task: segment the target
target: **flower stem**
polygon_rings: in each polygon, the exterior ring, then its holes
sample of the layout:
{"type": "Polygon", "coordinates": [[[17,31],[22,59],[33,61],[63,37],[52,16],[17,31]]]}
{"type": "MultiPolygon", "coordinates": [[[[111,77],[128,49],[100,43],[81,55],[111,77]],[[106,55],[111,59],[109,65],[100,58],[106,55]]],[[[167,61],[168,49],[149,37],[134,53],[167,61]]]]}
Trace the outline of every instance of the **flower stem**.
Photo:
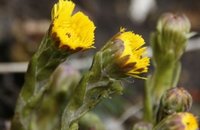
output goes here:
{"type": "Polygon", "coordinates": [[[97,53],[93,61],[92,67],[91,68],[89,72],[85,73],[85,74],[79,84],[75,89],[72,97],[66,107],[62,115],[61,130],[71,130],[72,124],[75,122],[87,112],[95,107],[103,98],[107,98],[111,96],[113,94],[117,94],[121,93],[122,89],[120,81],[111,78],[107,75],[103,73],[101,54],[101,52],[97,53]]]}
{"type": "Polygon", "coordinates": [[[152,117],[155,117],[159,106],[161,96],[162,96],[164,92],[168,89],[176,86],[179,78],[180,72],[180,66],[181,66],[179,62],[175,62],[174,64],[173,62],[167,65],[163,65],[158,67],[156,67],[155,71],[151,77],[147,80],[145,88],[145,98],[144,103],[145,107],[144,114],[144,119],[149,122],[154,123],[155,121],[156,120],[152,117]]]}
{"type": "Polygon", "coordinates": [[[50,85],[50,77],[53,72],[57,67],[58,65],[64,61],[65,61],[69,54],[70,53],[64,53],[59,50],[55,47],[54,42],[48,35],[45,35],[42,42],[41,43],[38,50],[37,51],[33,56],[29,64],[27,72],[25,76],[25,81],[16,104],[15,114],[13,118],[11,129],[12,130],[16,130],[16,128],[20,128],[20,130],[25,130],[30,129],[28,130],[33,130],[35,125],[33,121],[35,114],[34,115],[35,110],[41,102],[44,94],[50,85]]]}
{"type": "Polygon", "coordinates": [[[152,101],[150,93],[150,87],[148,85],[147,86],[150,76],[147,80],[145,87],[145,93],[144,97],[145,95],[144,100],[145,98],[144,103],[144,120],[150,122],[154,121],[153,120],[153,114],[152,105],[152,101]]]}

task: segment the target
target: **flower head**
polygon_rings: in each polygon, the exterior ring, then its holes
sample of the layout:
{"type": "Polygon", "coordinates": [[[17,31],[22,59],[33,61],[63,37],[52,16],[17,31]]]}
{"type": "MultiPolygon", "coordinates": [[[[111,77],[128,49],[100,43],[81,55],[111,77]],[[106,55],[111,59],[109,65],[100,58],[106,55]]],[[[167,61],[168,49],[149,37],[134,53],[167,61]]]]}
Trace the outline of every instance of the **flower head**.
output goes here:
{"type": "Polygon", "coordinates": [[[55,42],[57,43],[59,48],[66,48],[70,50],[83,50],[94,47],[93,46],[94,40],[94,34],[95,26],[93,22],[83,13],[82,12],[78,12],[72,15],[75,5],[72,1],[66,0],[58,0],[60,1],[56,4],[54,6],[52,10],[52,24],[50,30],[50,34],[55,42]]]}
{"type": "Polygon", "coordinates": [[[120,55],[119,56],[117,62],[119,66],[120,66],[122,70],[125,70],[127,75],[135,77],[139,77],[139,74],[147,72],[149,64],[149,58],[145,56],[146,52],[146,47],[143,47],[144,43],[145,44],[144,40],[141,36],[130,31],[125,32],[125,30],[123,29],[121,29],[119,34],[114,37],[114,41],[117,40],[121,41],[123,48],[120,55]]]}
{"type": "Polygon", "coordinates": [[[196,117],[190,113],[183,113],[179,115],[183,117],[181,119],[183,120],[181,120],[184,126],[184,130],[198,130],[198,123],[196,117]]]}
{"type": "Polygon", "coordinates": [[[161,121],[154,129],[157,130],[199,130],[198,126],[198,122],[196,118],[193,114],[186,112],[181,112],[179,113],[175,113],[171,115],[168,116],[161,121]]]}
{"type": "Polygon", "coordinates": [[[148,71],[149,62],[149,58],[145,56],[146,52],[146,48],[144,47],[143,46],[145,42],[141,36],[133,33],[134,32],[128,31],[126,32],[124,28],[122,28],[119,33],[118,33],[112,38],[108,42],[101,50],[99,53],[101,53],[102,61],[103,65],[102,66],[105,73],[112,77],[119,78],[130,76],[138,78],[145,78],[140,76],[138,76],[142,73],[144,73],[148,71]]]}

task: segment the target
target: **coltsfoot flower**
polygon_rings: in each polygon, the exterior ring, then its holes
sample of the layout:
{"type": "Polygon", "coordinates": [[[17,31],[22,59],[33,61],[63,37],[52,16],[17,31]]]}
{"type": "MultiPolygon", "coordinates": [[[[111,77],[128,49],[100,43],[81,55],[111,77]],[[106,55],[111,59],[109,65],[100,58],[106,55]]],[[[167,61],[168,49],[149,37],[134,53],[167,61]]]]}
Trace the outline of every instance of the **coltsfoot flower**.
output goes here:
{"type": "MultiPolygon", "coordinates": [[[[54,128],[54,125],[59,126],[53,122],[50,125],[49,122],[53,116],[47,115],[51,118],[45,117],[45,120],[42,119],[40,117],[35,110],[43,107],[47,107],[43,99],[46,95],[48,101],[56,95],[63,95],[61,94],[57,94],[64,91],[60,90],[63,86],[58,86],[61,88],[57,90],[59,88],[53,88],[50,85],[51,81],[51,76],[55,69],[68,58],[68,56],[79,51],[91,48],[93,47],[94,39],[94,33],[95,27],[92,21],[86,15],[81,12],[78,12],[72,15],[75,5],[74,3],[68,0],[59,0],[58,4],[55,4],[52,10],[52,22],[48,31],[44,37],[38,49],[35,53],[31,59],[29,63],[28,68],[26,75],[24,84],[17,102],[16,109],[16,113],[13,119],[11,129],[14,130],[18,129],[23,130],[27,130],[34,125],[34,129],[43,130],[48,127],[50,130],[50,127],[54,128]],[[56,90],[48,95],[46,92],[52,91],[52,89],[56,90]],[[46,128],[45,123],[49,124],[46,128]],[[34,117],[29,115],[35,115],[34,117]],[[40,118],[40,120],[36,120],[40,118]],[[41,119],[42,121],[41,125],[41,119]]],[[[76,85],[74,81],[71,86],[71,82],[65,82],[61,83],[64,84],[70,85],[70,88],[72,88],[76,85]]],[[[78,125],[72,125],[76,128],[78,125]]],[[[54,102],[52,99],[50,103],[54,102]]],[[[54,121],[57,121],[56,117],[54,121]]],[[[75,81],[72,76],[71,78],[75,81]]],[[[50,114],[55,114],[54,112],[50,114]]],[[[54,111],[55,109],[51,110],[54,111]]]]}
{"type": "Polygon", "coordinates": [[[180,113],[179,116],[180,116],[182,120],[181,121],[183,124],[184,125],[184,129],[182,130],[199,130],[198,126],[198,122],[196,118],[193,114],[185,112],[186,113],[180,113]]]}
{"type": "Polygon", "coordinates": [[[145,57],[147,50],[146,52],[146,47],[143,47],[144,43],[145,44],[144,40],[141,36],[130,31],[124,31],[126,30],[122,28],[118,34],[113,37],[103,49],[103,50],[107,50],[111,53],[104,56],[103,55],[103,59],[107,59],[107,57],[112,57],[112,60],[108,61],[106,68],[107,72],[112,71],[112,74],[110,75],[115,75],[120,76],[118,75],[126,76],[130,76],[138,78],[144,78],[138,75],[145,73],[148,71],[149,61],[149,59],[146,55],[145,57]]]}
{"type": "Polygon", "coordinates": [[[196,118],[193,114],[186,112],[179,112],[181,113],[176,113],[168,116],[161,121],[154,129],[155,130],[199,130],[198,126],[198,122],[196,118]]]}
{"type": "Polygon", "coordinates": [[[137,75],[143,73],[147,72],[149,63],[149,58],[144,56],[146,53],[146,47],[142,47],[144,44],[145,43],[143,38],[139,35],[129,31],[130,32],[126,32],[123,30],[121,30],[120,35],[119,35],[114,39],[118,39],[122,41],[123,43],[124,49],[122,53],[119,58],[119,61],[124,58],[126,57],[127,59],[128,60],[123,63],[118,62],[122,69],[127,70],[126,74],[132,76],[137,77],[137,75]]]}
{"type": "Polygon", "coordinates": [[[56,4],[54,6],[52,10],[52,23],[49,32],[51,36],[58,46],[60,48],[64,48],[67,50],[75,51],[76,52],[78,50],[83,50],[88,49],[93,47],[94,39],[94,34],[95,26],[94,24],[84,13],[80,12],[73,14],[73,11],[75,7],[75,5],[72,1],[68,0],[58,0],[60,1],[56,4]]]}

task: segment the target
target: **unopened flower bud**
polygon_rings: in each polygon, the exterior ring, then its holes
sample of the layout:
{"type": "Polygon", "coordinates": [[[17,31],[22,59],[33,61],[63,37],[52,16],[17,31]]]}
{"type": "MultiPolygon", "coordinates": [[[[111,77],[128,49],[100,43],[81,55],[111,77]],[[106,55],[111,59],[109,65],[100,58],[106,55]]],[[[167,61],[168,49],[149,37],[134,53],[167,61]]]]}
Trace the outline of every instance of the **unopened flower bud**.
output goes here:
{"type": "Polygon", "coordinates": [[[192,98],[190,94],[183,88],[179,88],[175,87],[177,88],[172,88],[166,91],[163,95],[161,99],[160,105],[159,108],[157,115],[157,121],[159,121],[166,117],[167,116],[177,112],[184,112],[189,111],[192,105],[192,98]]]}
{"type": "Polygon", "coordinates": [[[155,126],[154,130],[199,130],[198,126],[198,122],[196,118],[193,114],[186,112],[179,112],[181,113],[176,113],[168,116],[165,118],[155,126]]]}
{"type": "Polygon", "coordinates": [[[191,27],[190,22],[186,16],[184,15],[176,15],[169,13],[162,15],[161,17],[158,21],[157,27],[157,31],[152,35],[152,46],[154,57],[155,63],[158,64],[165,64],[176,61],[180,58],[184,51],[186,46],[186,43],[189,37],[190,27],[191,27]]]}
{"type": "Polygon", "coordinates": [[[159,21],[158,20],[157,30],[161,32],[164,31],[162,32],[169,31],[182,33],[184,34],[189,33],[190,29],[191,26],[189,21],[187,17],[184,15],[175,15],[171,13],[167,13],[162,16],[161,17],[159,21]]]}

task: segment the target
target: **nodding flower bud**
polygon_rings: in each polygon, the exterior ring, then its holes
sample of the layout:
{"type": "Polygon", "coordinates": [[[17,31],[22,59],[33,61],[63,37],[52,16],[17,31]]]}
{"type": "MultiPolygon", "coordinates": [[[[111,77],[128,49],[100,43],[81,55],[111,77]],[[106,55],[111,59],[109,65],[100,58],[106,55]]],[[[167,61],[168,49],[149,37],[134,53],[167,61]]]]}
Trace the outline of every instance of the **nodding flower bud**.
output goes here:
{"type": "Polygon", "coordinates": [[[130,76],[138,78],[144,78],[138,75],[145,73],[148,71],[149,62],[149,58],[145,56],[146,52],[146,47],[143,47],[144,43],[145,43],[142,37],[141,36],[130,31],[126,32],[125,31],[124,29],[121,29],[119,33],[114,36],[103,48],[101,51],[103,52],[103,57],[102,59],[104,60],[105,72],[112,76],[117,77],[125,76],[130,76]]]}
{"type": "Polygon", "coordinates": [[[167,116],[177,112],[184,112],[189,111],[192,105],[192,98],[189,92],[188,92],[183,88],[179,88],[175,87],[177,88],[172,88],[166,91],[163,95],[161,99],[160,105],[159,108],[157,115],[157,121],[160,121],[167,116]]]}
{"type": "Polygon", "coordinates": [[[155,126],[154,130],[199,130],[198,126],[198,122],[196,118],[193,114],[186,112],[181,112],[179,113],[175,113],[171,115],[170,115],[165,118],[155,126]]]}

